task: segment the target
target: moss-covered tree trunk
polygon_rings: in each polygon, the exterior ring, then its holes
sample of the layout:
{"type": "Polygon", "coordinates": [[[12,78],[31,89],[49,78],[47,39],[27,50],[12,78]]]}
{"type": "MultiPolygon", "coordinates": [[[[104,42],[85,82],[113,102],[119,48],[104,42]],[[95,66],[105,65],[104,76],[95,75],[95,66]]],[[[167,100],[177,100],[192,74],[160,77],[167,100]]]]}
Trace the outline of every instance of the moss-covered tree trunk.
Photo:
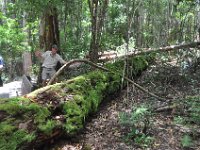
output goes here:
{"type": "MultiPolygon", "coordinates": [[[[113,64],[107,64],[106,67],[116,73],[113,73],[97,70],[93,71],[87,74],[79,76],[70,80],[44,87],[33,92],[25,96],[16,98],[4,99],[0,99],[0,137],[0,149],[7,149],[11,150],[18,149],[27,149],[27,147],[37,147],[38,144],[57,136],[62,135],[70,136],[75,134],[83,128],[85,121],[89,114],[94,113],[97,111],[100,104],[106,97],[111,95],[120,90],[121,82],[121,77],[120,73],[123,68],[123,61],[118,61],[113,64]]],[[[149,56],[137,56],[136,58],[129,60],[133,67],[133,74],[136,75],[148,66],[149,56]]]]}

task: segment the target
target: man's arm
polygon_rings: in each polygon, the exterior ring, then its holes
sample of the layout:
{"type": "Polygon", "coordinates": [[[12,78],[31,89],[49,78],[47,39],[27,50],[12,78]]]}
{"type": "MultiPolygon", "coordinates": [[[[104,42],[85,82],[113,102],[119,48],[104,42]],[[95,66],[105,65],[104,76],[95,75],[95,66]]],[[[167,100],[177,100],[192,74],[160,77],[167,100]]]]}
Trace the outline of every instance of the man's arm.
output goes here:
{"type": "Polygon", "coordinates": [[[44,58],[43,57],[41,51],[37,50],[36,52],[35,50],[35,56],[42,60],[42,62],[44,58]]]}
{"type": "Polygon", "coordinates": [[[59,62],[62,64],[64,64],[68,62],[66,61],[58,54],[57,54],[59,62]]]}

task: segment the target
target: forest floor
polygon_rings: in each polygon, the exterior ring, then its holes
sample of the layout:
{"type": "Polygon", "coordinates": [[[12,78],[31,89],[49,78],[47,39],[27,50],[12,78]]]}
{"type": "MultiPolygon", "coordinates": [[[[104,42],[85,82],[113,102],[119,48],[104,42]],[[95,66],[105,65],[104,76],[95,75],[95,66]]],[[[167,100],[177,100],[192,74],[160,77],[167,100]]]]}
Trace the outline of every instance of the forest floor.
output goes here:
{"type": "Polygon", "coordinates": [[[200,132],[198,132],[194,139],[190,138],[191,133],[187,133],[189,129],[175,123],[177,119],[176,107],[172,108],[167,108],[172,101],[178,101],[188,96],[200,95],[200,67],[197,67],[195,72],[190,71],[193,69],[183,71],[180,67],[175,64],[177,63],[172,61],[165,63],[158,61],[153,64],[134,81],[151,92],[169,100],[171,102],[161,101],[138,89],[130,84],[126,89],[122,90],[118,97],[108,102],[104,102],[98,112],[90,118],[87,122],[83,131],[78,135],[69,141],[69,139],[63,139],[55,141],[45,149],[58,150],[140,150],[144,149],[153,150],[174,150],[191,149],[200,150],[200,132]],[[141,137],[137,138],[137,133],[131,135],[129,134],[129,140],[127,140],[128,134],[131,132],[130,129],[120,123],[120,113],[124,112],[128,113],[132,112],[133,108],[139,108],[142,106],[149,106],[155,110],[149,119],[150,123],[146,133],[146,137],[141,137]]]}

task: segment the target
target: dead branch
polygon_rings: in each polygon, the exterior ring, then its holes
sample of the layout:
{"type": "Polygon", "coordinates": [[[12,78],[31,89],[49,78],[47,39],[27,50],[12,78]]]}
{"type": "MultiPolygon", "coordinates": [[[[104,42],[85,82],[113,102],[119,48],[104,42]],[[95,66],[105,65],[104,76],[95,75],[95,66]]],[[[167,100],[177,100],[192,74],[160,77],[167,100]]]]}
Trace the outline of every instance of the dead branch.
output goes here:
{"type": "Polygon", "coordinates": [[[71,60],[62,66],[54,75],[47,84],[47,85],[51,85],[58,76],[63,72],[65,68],[67,68],[71,65],[75,63],[81,63],[82,62],[90,65],[97,68],[102,70],[105,71],[109,71],[109,70],[105,68],[95,64],[95,63],[92,62],[86,59],[73,59],[75,60],[71,60]]]}
{"type": "Polygon", "coordinates": [[[180,131],[184,133],[191,133],[189,134],[196,132],[194,133],[200,134],[200,130],[199,127],[195,127],[197,128],[193,127],[191,128],[178,124],[176,124],[175,127],[175,129],[180,131]]]}
{"type": "Polygon", "coordinates": [[[154,112],[160,112],[172,110],[176,108],[178,106],[174,105],[169,105],[171,106],[165,106],[157,108],[154,108],[154,112]]]}
{"type": "MultiPolygon", "coordinates": [[[[198,47],[200,46],[200,42],[194,42],[186,44],[174,45],[164,47],[156,48],[145,48],[136,50],[139,52],[136,52],[130,53],[129,52],[128,57],[136,56],[135,55],[147,54],[151,53],[155,52],[153,53],[165,52],[175,50],[186,48],[193,48],[198,47]]],[[[122,56],[118,58],[124,57],[126,56],[122,56]]]]}
{"type": "MultiPolygon", "coordinates": [[[[59,69],[50,80],[47,85],[51,85],[57,76],[58,76],[62,73],[64,69],[69,67],[70,65],[74,63],[81,62],[88,64],[96,68],[100,69],[104,71],[110,72],[114,74],[116,74],[116,73],[109,70],[108,69],[98,65],[88,60],[84,59],[74,59],[76,60],[72,60],[68,62],[59,69]]],[[[133,85],[142,91],[157,99],[162,101],[166,101],[167,100],[158,96],[153,93],[149,92],[149,91],[138,84],[136,83],[132,80],[127,77],[124,77],[124,79],[125,79],[129,82],[133,84],[135,84],[133,85]]],[[[122,76],[121,74],[118,75],[122,76]]]]}

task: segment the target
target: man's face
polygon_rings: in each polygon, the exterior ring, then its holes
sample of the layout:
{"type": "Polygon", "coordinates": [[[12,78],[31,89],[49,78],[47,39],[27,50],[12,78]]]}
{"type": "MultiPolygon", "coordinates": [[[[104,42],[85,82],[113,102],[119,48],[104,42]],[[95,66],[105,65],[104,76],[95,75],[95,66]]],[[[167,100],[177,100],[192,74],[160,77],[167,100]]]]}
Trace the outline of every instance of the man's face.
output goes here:
{"type": "Polygon", "coordinates": [[[56,54],[57,53],[57,49],[56,48],[52,48],[52,54],[56,54]]]}

